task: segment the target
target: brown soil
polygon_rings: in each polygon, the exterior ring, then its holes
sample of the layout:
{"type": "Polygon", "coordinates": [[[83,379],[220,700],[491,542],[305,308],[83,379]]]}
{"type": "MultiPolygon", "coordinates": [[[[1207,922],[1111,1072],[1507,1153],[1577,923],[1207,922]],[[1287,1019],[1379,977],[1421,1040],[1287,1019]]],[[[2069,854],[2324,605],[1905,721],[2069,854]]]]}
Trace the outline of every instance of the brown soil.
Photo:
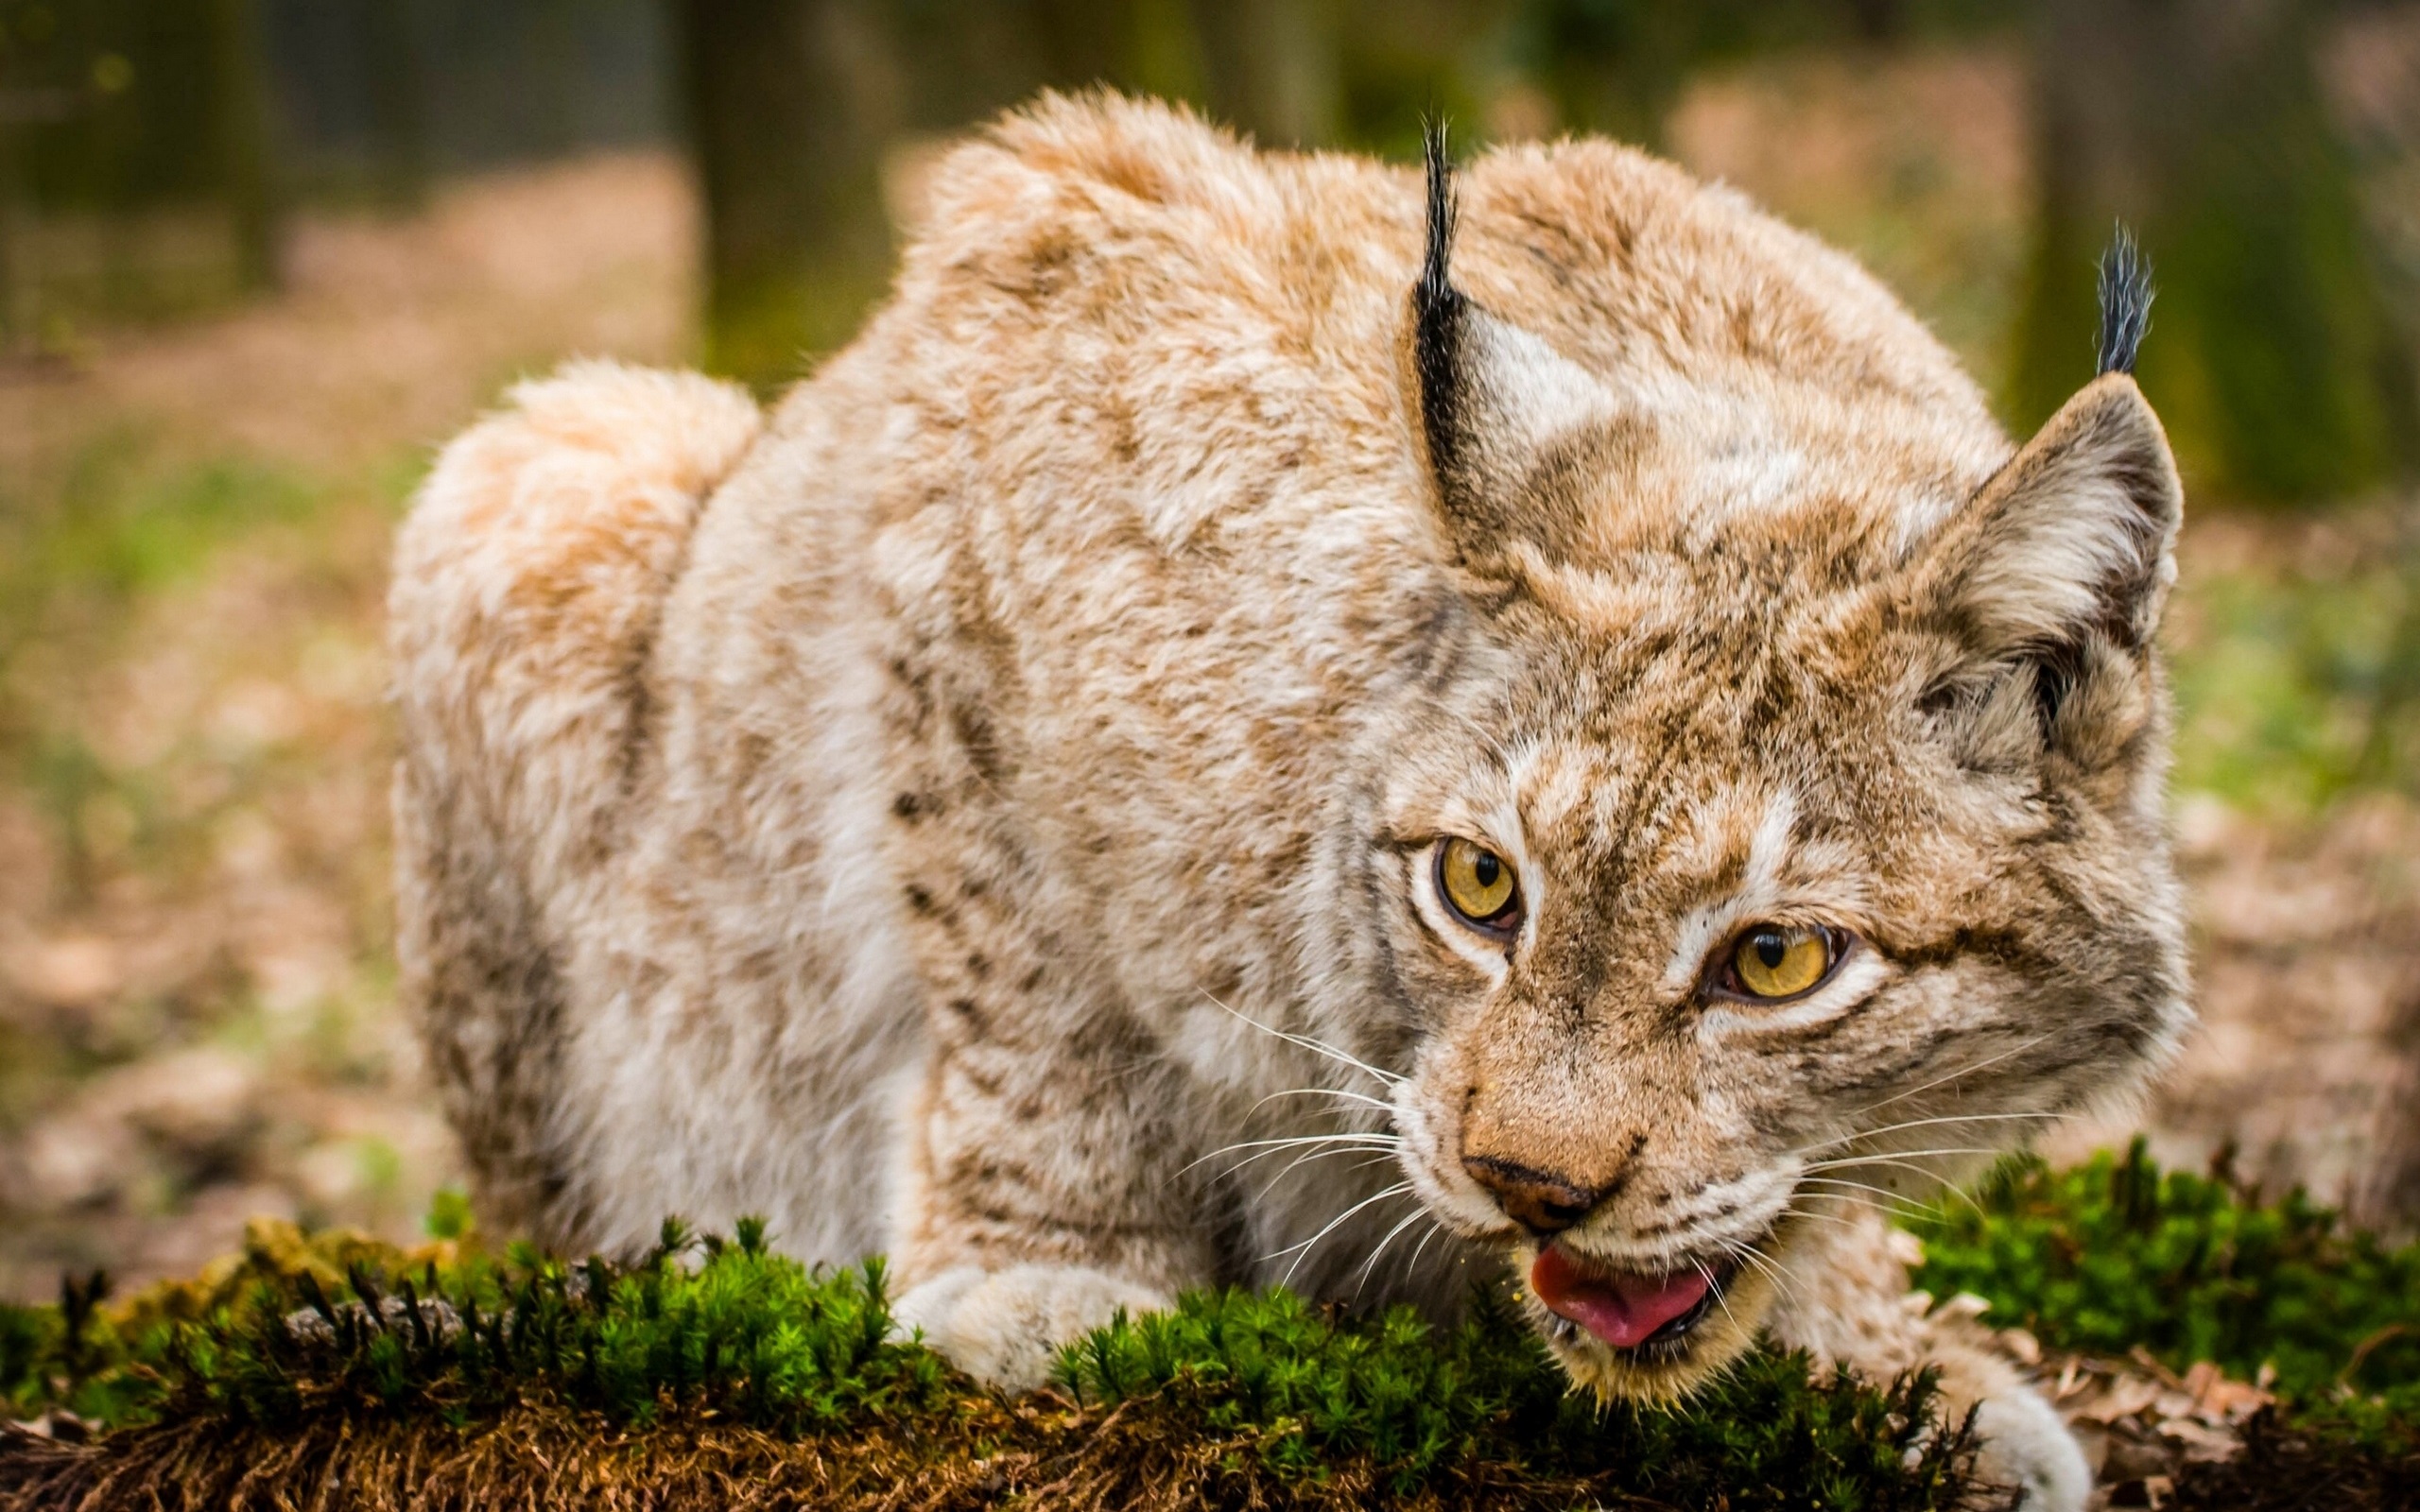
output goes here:
{"type": "Polygon", "coordinates": [[[815,1508],[822,1512],[944,1512],[1012,1504],[1078,1512],[1253,1512],[1256,1508],[1545,1509],[1588,1504],[1646,1512],[1673,1512],[1661,1503],[1594,1491],[1586,1481],[1538,1477],[1503,1465],[1408,1496],[1394,1495],[1367,1462],[1344,1458],[1315,1477],[1282,1478],[1218,1438],[1158,1418],[1147,1401],[1087,1414],[1039,1400],[977,1408],[959,1419],[791,1441],[749,1429],[676,1418],[646,1431],[547,1408],[523,1408],[461,1430],[421,1419],[316,1418],[299,1431],[236,1429],[204,1419],[123,1432],[93,1444],[68,1444],[0,1429],[0,1512],[483,1512],[499,1507],[575,1507],[611,1512],[815,1508]]]}
{"type": "Polygon", "coordinates": [[[2281,1428],[2270,1415],[2254,1420],[2242,1454],[2230,1462],[2194,1465],[2165,1485],[2148,1485],[2123,1501],[2113,1499],[2111,1505],[2158,1507],[2169,1512],[2407,1512],[2420,1504],[2420,1450],[2360,1450],[2281,1428]]]}

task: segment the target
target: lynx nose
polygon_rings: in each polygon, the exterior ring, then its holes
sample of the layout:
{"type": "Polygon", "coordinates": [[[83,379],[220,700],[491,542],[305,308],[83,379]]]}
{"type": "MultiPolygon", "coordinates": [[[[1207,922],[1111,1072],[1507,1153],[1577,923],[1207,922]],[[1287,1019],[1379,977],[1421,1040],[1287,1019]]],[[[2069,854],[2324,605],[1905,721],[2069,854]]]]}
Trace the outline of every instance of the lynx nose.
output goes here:
{"type": "Polygon", "coordinates": [[[1491,1192],[1505,1214],[1539,1235],[1549,1235],[1570,1228],[1582,1221],[1608,1194],[1608,1189],[1585,1189],[1562,1177],[1494,1157],[1465,1156],[1461,1163],[1471,1177],[1491,1192]]]}

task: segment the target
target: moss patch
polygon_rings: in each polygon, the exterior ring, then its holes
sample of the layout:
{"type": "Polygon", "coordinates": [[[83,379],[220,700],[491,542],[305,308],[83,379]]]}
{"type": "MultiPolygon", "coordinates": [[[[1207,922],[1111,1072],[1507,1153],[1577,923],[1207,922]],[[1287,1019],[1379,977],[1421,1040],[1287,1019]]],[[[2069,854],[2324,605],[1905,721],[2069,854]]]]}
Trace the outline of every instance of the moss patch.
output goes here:
{"type": "MultiPolygon", "coordinates": [[[[1907,1509],[1974,1504],[1970,1435],[1938,1418],[1928,1382],[1810,1383],[1803,1356],[1760,1351],[1682,1409],[1610,1408],[1575,1396],[1501,1297],[1482,1294],[1463,1327],[1438,1331],[1405,1312],[1352,1317],[1280,1291],[1198,1294],[1171,1314],[1118,1322],[1063,1351],[1052,1390],[1008,1401],[978,1389],[921,1345],[893,1338],[881,1265],[817,1273],[767,1249],[761,1226],[701,1241],[668,1224],[656,1251],[633,1264],[565,1263],[519,1246],[494,1254],[461,1237],[410,1250],[263,1223],[245,1250],[193,1280],[107,1306],[89,1279],[50,1308],[0,1310],[0,1395],[15,1416],[65,1407],[99,1431],[85,1442],[0,1435],[0,1508],[478,1505],[945,1507],[1002,1504],[1164,1509],[1370,1505],[1907,1509]]],[[[2242,1375],[2270,1367],[2284,1400],[2232,1465],[2192,1467],[2173,1489],[2184,1507],[2408,1505],[2419,1462],[2420,1247],[2392,1248],[2295,1195],[2266,1203],[2224,1178],[2159,1172],[2138,1148],[2066,1172],[2012,1164],[1968,1205],[1921,1218],[1929,1289],[1982,1294],[2000,1325],[2023,1324],[2053,1346],[2121,1355],[2139,1345],[2176,1366],[2209,1358],[2242,1375]]]]}
{"type": "Polygon", "coordinates": [[[1958,1505],[1972,1452],[1962,1425],[1937,1425],[1929,1382],[1810,1383],[1803,1356],[1759,1353],[1684,1409],[1612,1408],[1574,1396],[1527,1330],[1486,1297],[1463,1327],[1439,1332],[1404,1312],[1350,1319],[1282,1292],[1198,1294],[1169,1315],[1117,1323],[1065,1351],[1057,1390],[1011,1403],[977,1389],[921,1345],[892,1339],[880,1266],[819,1274],[768,1250],[752,1224],[733,1240],[691,1242],[675,1225],[638,1265],[565,1264],[519,1247],[495,1257],[459,1246],[372,1259],[342,1235],[297,1246],[290,1230],[262,1225],[245,1260],[190,1289],[159,1291],[106,1313],[79,1284],[60,1308],[16,1313],[8,1387],[21,1411],[49,1400],[119,1427],[83,1447],[21,1438],[0,1457],[0,1503],[19,1507],[232,1504],[251,1494],[301,1500],[340,1464],[350,1505],[471,1505],[506,1495],[568,1504],[957,1505],[1029,1496],[1040,1504],[1162,1507],[1366,1504],[1373,1497],[1417,1505],[1712,1505],[1740,1508],[1909,1509],[1958,1505]]]}
{"type": "Polygon", "coordinates": [[[2396,1247],[2343,1227],[2335,1213],[2296,1192],[2268,1202],[2221,1170],[2207,1176],[2159,1170],[2139,1141],[2125,1154],[2104,1152],[2079,1167],[2054,1172],[2034,1159],[2003,1165],[1972,1204],[1951,1205],[1914,1222],[1927,1255],[1915,1281],[1940,1297],[1967,1291],[1987,1298],[1995,1324],[2024,1326],[2053,1347],[2115,1355],[2142,1346],[2175,1369],[2206,1359],[2245,1380],[2270,1369],[2279,1394],[2304,1412],[2320,1409],[2420,1421],[2420,1243],[2396,1247]]]}

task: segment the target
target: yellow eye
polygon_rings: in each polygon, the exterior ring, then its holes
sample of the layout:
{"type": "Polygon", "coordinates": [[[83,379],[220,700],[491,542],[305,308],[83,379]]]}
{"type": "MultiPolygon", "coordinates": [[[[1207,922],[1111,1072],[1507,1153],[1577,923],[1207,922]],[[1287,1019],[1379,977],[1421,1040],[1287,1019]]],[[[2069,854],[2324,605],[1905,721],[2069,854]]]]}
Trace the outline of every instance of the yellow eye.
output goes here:
{"type": "Polygon", "coordinates": [[[1454,911],[1469,923],[1488,930],[1509,930],[1518,919],[1518,889],[1512,866],[1488,850],[1465,839],[1447,839],[1441,850],[1437,866],[1440,889],[1454,911]]]}
{"type": "Polygon", "coordinates": [[[1748,996],[1775,999],[1795,996],[1818,985],[1830,971],[1835,954],[1831,937],[1824,930],[1791,925],[1758,924],[1738,937],[1730,964],[1734,984],[1748,996]]]}

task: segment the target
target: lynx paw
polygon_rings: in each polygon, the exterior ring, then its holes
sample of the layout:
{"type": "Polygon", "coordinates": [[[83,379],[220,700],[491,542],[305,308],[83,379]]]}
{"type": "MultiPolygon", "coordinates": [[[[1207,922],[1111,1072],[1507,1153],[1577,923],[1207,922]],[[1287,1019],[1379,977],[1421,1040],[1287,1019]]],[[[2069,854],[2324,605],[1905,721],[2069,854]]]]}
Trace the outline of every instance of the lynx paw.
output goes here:
{"type": "Polygon", "coordinates": [[[2021,1384],[1985,1398],[1977,1409],[1976,1427],[1980,1445],[1975,1469],[1980,1479],[2020,1489],[2019,1512],[2083,1512],[2093,1486],[2093,1474],[2077,1441],[2047,1400],[2021,1384]]]}
{"type": "Polygon", "coordinates": [[[1092,1268],[1023,1264],[994,1273],[966,1266],[945,1271],[906,1292],[893,1310],[902,1327],[921,1330],[926,1342],[971,1376],[1005,1391],[1029,1391],[1046,1383],[1059,1347],[1112,1321],[1121,1310],[1130,1314],[1168,1309],[1173,1301],[1166,1295],[1092,1268]]]}

